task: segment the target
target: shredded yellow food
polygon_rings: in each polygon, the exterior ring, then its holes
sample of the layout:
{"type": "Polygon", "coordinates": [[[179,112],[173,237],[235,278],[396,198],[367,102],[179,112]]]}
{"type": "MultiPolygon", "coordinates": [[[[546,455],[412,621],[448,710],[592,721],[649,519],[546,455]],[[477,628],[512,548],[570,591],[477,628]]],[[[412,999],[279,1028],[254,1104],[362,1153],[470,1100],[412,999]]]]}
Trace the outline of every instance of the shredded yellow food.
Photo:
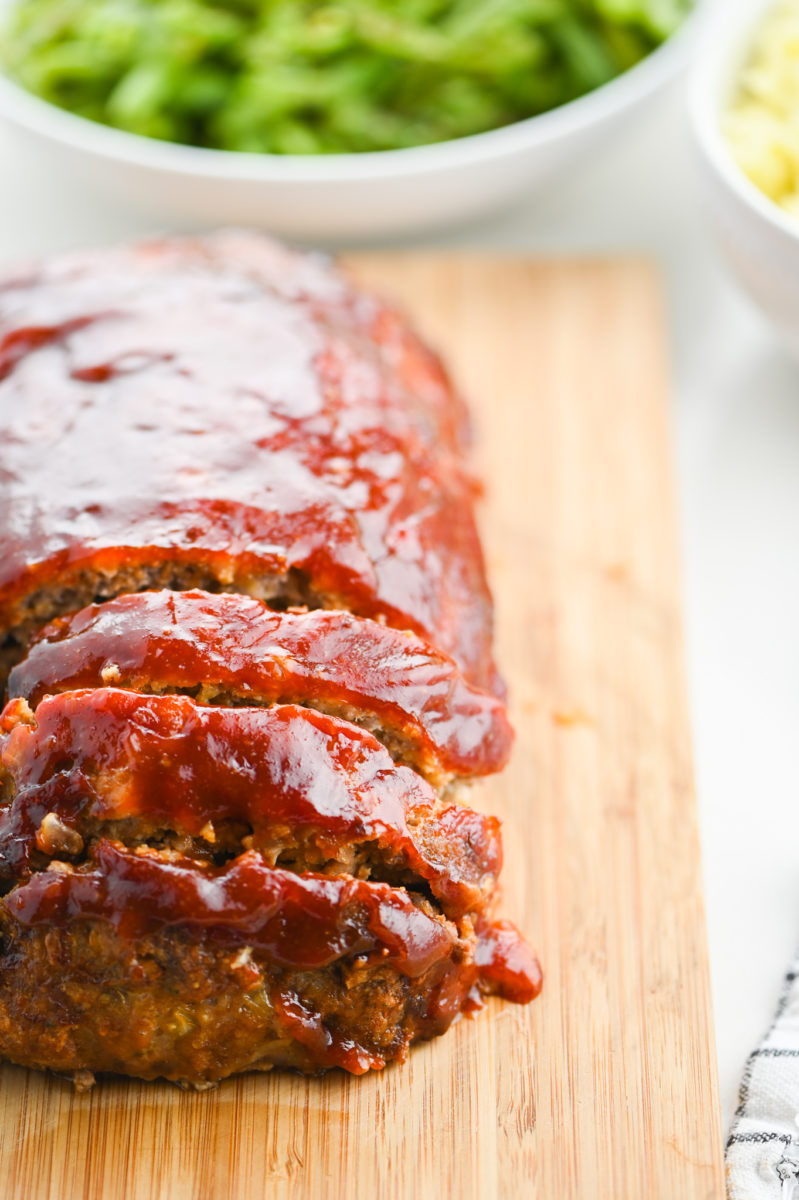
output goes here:
{"type": "Polygon", "coordinates": [[[748,178],[767,196],[788,212],[799,218],[799,0],[778,0],[759,28],[734,101],[726,118],[724,131],[736,159],[748,178]]]}

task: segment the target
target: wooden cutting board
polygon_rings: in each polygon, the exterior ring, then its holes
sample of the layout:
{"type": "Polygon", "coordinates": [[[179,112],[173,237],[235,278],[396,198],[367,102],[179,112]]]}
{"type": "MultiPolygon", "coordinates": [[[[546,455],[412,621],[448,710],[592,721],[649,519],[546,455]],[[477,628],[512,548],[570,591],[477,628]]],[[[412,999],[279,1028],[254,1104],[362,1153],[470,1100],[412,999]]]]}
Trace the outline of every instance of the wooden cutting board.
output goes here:
{"type": "Polygon", "coordinates": [[[487,490],[481,521],[497,605],[498,654],[510,686],[518,739],[512,764],[502,777],[475,790],[475,803],[498,812],[505,821],[504,911],[525,929],[540,951],[546,977],[543,995],[528,1009],[493,1001],[475,1020],[463,1020],[447,1037],[414,1050],[406,1064],[363,1078],[253,1075],[196,1096],[168,1086],[105,1081],[88,1095],[75,1095],[67,1083],[11,1067],[3,1068],[0,1096],[0,1195],[6,1200],[367,1200],[566,1200],[689,1200],[722,1197],[721,1147],[698,841],[685,693],[663,327],[657,284],[645,263],[536,263],[459,256],[387,255],[357,260],[356,270],[402,302],[445,356],[474,410],[479,465],[487,490]]]}

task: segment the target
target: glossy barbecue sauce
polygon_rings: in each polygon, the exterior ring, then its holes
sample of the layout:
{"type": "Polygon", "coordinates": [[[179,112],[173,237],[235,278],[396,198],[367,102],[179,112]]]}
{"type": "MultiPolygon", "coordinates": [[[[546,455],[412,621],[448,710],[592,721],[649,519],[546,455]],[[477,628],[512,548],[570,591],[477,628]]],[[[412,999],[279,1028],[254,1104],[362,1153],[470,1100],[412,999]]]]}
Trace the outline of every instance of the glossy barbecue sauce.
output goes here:
{"type": "Polygon", "coordinates": [[[465,682],[454,662],[414,635],[342,611],[273,612],[257,599],[235,594],[159,591],[125,595],[59,620],[47,627],[9,678],[9,693],[36,703],[47,693],[112,684],[150,691],[203,691],[264,703],[292,702],[350,710],[357,720],[376,722],[404,741],[407,758],[437,784],[454,774],[480,775],[501,769],[508,757],[512,734],[502,703],[465,682]]]}
{"type": "Polygon", "coordinates": [[[72,587],[81,599],[138,590],[157,571],[161,581],[209,578],[214,590],[249,591],[269,599],[299,588],[315,607],[343,608],[421,633],[457,660],[472,682],[494,691],[499,685],[491,657],[491,607],[473,512],[474,485],[465,466],[466,416],[436,359],[380,304],[358,294],[318,258],[288,254],[264,239],[230,234],[195,242],[175,242],[68,257],[0,290],[0,437],[4,483],[0,495],[0,628],[24,621],[31,597],[46,618],[49,593],[72,587]]]}

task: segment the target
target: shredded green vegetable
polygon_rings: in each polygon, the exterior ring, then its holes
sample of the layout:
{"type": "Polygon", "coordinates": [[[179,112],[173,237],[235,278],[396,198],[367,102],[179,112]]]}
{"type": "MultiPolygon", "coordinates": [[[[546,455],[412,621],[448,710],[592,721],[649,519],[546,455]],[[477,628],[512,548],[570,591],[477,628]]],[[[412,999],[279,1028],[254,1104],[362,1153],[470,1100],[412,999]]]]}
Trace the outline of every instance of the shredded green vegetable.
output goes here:
{"type": "Polygon", "coordinates": [[[556,107],[607,82],[639,61],[677,29],[693,0],[334,0],[314,3],[307,0],[20,0],[0,36],[0,60],[9,76],[44,99],[95,121],[154,138],[237,151],[306,154],[383,150],[443,141],[496,128],[556,107]]]}

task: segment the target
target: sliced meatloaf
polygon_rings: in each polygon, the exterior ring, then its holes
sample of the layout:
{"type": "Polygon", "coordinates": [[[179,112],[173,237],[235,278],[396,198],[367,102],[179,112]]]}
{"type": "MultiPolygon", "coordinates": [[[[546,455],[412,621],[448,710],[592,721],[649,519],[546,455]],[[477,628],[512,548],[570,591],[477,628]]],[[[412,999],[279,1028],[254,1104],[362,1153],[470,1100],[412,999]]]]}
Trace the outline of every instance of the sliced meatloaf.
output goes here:
{"type": "Polygon", "coordinates": [[[439,362],[389,307],[357,290],[326,260],[241,232],[69,255],[0,282],[0,680],[11,696],[0,715],[0,1058],[71,1074],[81,1087],[105,1071],[205,1088],[235,1072],[281,1066],[312,1072],[340,1066],[357,1074],[403,1057],[412,1041],[437,1035],[491,992],[526,1003],[541,987],[540,967],[516,928],[493,917],[502,855],[498,821],[464,805],[462,785],[503,767],[512,737],[491,652],[491,605],[474,518],[466,413],[439,362]]]}

